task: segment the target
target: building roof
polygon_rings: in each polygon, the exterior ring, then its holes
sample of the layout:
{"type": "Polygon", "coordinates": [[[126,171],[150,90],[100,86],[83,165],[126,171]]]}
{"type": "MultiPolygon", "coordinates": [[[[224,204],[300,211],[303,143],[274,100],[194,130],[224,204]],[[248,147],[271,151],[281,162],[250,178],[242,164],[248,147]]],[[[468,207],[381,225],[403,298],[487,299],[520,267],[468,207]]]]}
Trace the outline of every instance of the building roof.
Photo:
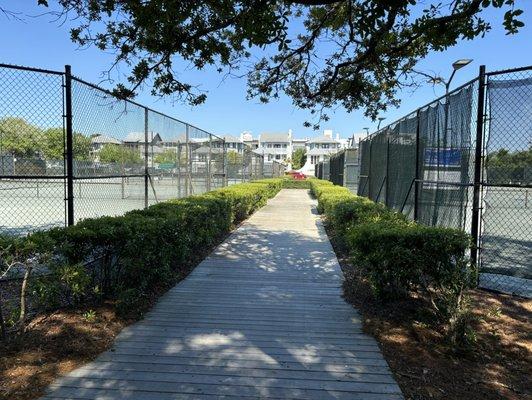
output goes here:
{"type": "MultiPolygon", "coordinates": [[[[190,136],[189,138],[189,142],[192,143],[200,143],[209,142],[209,137],[196,137],[190,136]]],[[[180,142],[181,144],[185,144],[186,142],[186,133],[183,133],[173,140],[177,141],[175,142],[180,142]]],[[[212,137],[212,141],[215,142],[220,140],[216,137],[212,137]]]]}
{"type": "Polygon", "coordinates": [[[240,138],[230,135],[224,135],[223,138],[224,139],[226,143],[242,143],[242,140],[240,138]]]}
{"type": "Polygon", "coordinates": [[[325,136],[319,136],[309,140],[309,143],[340,143],[340,142],[332,138],[325,136]]]}
{"type": "Polygon", "coordinates": [[[260,141],[263,142],[291,142],[287,133],[261,133],[260,137],[260,141]]]}
{"type": "Polygon", "coordinates": [[[100,134],[93,136],[91,139],[91,143],[96,144],[116,144],[118,145],[122,143],[119,140],[112,137],[101,134],[100,134]]]}
{"type": "MultiPolygon", "coordinates": [[[[123,141],[123,142],[128,143],[144,143],[145,141],[145,133],[141,132],[130,132],[123,141]]],[[[157,141],[163,141],[158,133],[150,132],[149,131],[148,136],[152,142],[157,141]]]]}

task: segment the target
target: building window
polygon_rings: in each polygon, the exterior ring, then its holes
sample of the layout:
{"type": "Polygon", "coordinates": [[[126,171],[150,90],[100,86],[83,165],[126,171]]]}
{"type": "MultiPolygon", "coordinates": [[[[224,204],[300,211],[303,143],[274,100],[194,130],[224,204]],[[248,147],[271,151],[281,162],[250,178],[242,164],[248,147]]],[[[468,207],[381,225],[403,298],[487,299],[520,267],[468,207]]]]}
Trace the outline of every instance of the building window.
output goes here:
{"type": "Polygon", "coordinates": [[[280,154],[276,154],[275,157],[276,160],[280,160],[281,159],[281,155],[280,154]]]}
{"type": "Polygon", "coordinates": [[[281,144],[274,144],[273,147],[276,148],[281,148],[281,144]]]}
{"type": "Polygon", "coordinates": [[[283,148],[287,148],[287,144],[283,144],[283,148]]]}
{"type": "Polygon", "coordinates": [[[272,148],[272,144],[269,143],[267,146],[268,148],[272,148]]]}
{"type": "Polygon", "coordinates": [[[322,144],[322,148],[324,149],[328,149],[329,148],[329,144],[322,144]]]}
{"type": "Polygon", "coordinates": [[[311,156],[311,164],[315,164],[319,162],[319,156],[311,156]]]}

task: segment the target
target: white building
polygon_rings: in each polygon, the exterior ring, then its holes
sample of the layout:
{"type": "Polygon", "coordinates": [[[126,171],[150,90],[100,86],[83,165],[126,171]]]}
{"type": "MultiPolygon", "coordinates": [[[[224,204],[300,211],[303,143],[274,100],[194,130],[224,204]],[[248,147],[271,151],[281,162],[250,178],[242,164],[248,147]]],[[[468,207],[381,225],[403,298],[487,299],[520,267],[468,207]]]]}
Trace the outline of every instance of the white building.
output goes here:
{"type": "Polygon", "coordinates": [[[318,136],[309,140],[306,146],[307,159],[305,165],[299,170],[307,175],[314,175],[315,165],[341,150],[347,143],[340,140],[338,134],[336,139],[333,139],[333,134],[332,130],[325,130],[322,136],[318,136]]]}
{"type": "Polygon", "coordinates": [[[241,138],[236,137],[231,135],[224,135],[223,138],[225,143],[225,147],[227,151],[233,151],[242,154],[244,153],[244,149],[245,145],[241,138]]]}
{"type": "Polygon", "coordinates": [[[256,152],[263,155],[265,162],[271,162],[275,161],[282,162],[287,162],[291,159],[292,151],[292,132],[290,129],[287,133],[264,133],[260,134],[259,139],[258,148],[256,152]]]}
{"type": "Polygon", "coordinates": [[[264,161],[270,163],[274,161],[283,162],[288,165],[292,157],[293,152],[298,149],[305,149],[307,157],[306,164],[299,170],[308,175],[313,175],[315,165],[341,150],[351,147],[353,143],[353,138],[345,139],[341,139],[337,133],[333,139],[333,130],[324,130],[323,134],[313,138],[305,138],[297,139],[292,137],[292,131],[290,130],[286,133],[264,133],[260,134],[258,139],[254,138],[250,131],[243,131],[240,136],[241,141],[252,148],[254,152],[264,156],[264,161]]]}
{"type": "Polygon", "coordinates": [[[306,151],[307,143],[309,140],[309,138],[298,139],[294,138],[292,141],[292,149],[294,152],[299,149],[305,149],[306,151]]]}

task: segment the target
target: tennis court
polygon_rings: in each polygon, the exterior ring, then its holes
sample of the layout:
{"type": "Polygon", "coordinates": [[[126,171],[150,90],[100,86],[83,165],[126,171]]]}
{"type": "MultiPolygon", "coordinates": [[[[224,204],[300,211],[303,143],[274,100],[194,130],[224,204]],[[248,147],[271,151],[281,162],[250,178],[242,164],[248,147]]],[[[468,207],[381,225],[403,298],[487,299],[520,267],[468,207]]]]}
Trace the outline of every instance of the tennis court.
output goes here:
{"type": "MultiPolygon", "coordinates": [[[[66,225],[66,184],[64,179],[0,179],[0,213],[2,217],[0,225],[0,233],[23,234],[33,231],[66,225]]],[[[87,218],[122,215],[131,210],[144,208],[145,188],[144,177],[122,177],[120,178],[92,179],[78,179],[74,181],[74,212],[75,221],[87,218]]],[[[159,201],[186,196],[186,180],[175,177],[156,177],[152,178],[148,187],[148,204],[154,204],[159,201]]],[[[192,177],[192,194],[198,194],[207,191],[207,186],[204,177],[192,177]]],[[[211,188],[219,187],[223,182],[219,179],[211,181],[211,188]]]]}

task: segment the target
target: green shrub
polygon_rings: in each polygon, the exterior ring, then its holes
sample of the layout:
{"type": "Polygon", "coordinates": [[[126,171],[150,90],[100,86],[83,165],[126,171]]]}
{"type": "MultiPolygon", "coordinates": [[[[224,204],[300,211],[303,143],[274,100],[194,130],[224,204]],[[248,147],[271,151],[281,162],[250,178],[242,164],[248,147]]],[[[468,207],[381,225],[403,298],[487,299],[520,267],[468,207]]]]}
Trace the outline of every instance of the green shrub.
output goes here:
{"type": "Polygon", "coordinates": [[[132,310],[141,311],[149,298],[172,285],[189,265],[227,233],[234,226],[262,206],[283,187],[283,178],[260,180],[219,189],[200,195],[160,203],[141,210],[131,211],[122,216],[87,219],[67,228],[57,228],[31,235],[24,238],[0,237],[0,245],[2,268],[15,259],[25,260],[31,257],[46,261],[52,274],[37,278],[31,288],[40,308],[51,309],[61,305],[108,298],[117,300],[117,310],[125,315],[132,310]]]}
{"type": "Polygon", "coordinates": [[[393,211],[387,208],[381,203],[376,203],[366,198],[355,196],[339,196],[335,200],[330,202],[328,206],[328,213],[327,217],[337,233],[343,237],[347,234],[348,230],[357,225],[370,222],[387,221],[391,223],[406,221],[405,216],[399,213],[393,211]]]}
{"type": "Polygon", "coordinates": [[[471,243],[469,235],[456,229],[422,226],[414,222],[408,222],[403,215],[389,209],[382,204],[352,194],[345,188],[333,185],[329,182],[311,179],[311,191],[318,201],[318,210],[325,215],[327,221],[351,254],[356,265],[361,268],[370,283],[374,293],[378,298],[388,300],[420,291],[429,299],[430,310],[438,321],[452,324],[463,311],[463,290],[472,287],[476,281],[475,269],[469,262],[466,255],[471,243]]]}
{"type": "Polygon", "coordinates": [[[307,179],[297,180],[291,177],[285,177],[282,182],[282,186],[283,188],[292,189],[309,189],[310,187],[310,181],[307,179]]]}
{"type": "Polygon", "coordinates": [[[71,305],[76,304],[87,298],[91,294],[96,294],[91,290],[91,278],[85,266],[81,264],[73,264],[64,263],[56,265],[49,264],[51,271],[50,275],[39,276],[31,283],[31,292],[38,308],[47,310],[51,310],[63,305],[67,304],[71,305]]]}
{"type": "Polygon", "coordinates": [[[377,295],[383,298],[395,297],[417,289],[422,289],[433,298],[435,310],[443,316],[448,315],[446,310],[456,308],[452,302],[470,281],[473,274],[465,255],[470,243],[468,235],[457,230],[446,228],[421,226],[415,223],[382,221],[361,224],[349,232],[347,242],[358,262],[362,264],[367,271],[368,277],[377,295]]]}

